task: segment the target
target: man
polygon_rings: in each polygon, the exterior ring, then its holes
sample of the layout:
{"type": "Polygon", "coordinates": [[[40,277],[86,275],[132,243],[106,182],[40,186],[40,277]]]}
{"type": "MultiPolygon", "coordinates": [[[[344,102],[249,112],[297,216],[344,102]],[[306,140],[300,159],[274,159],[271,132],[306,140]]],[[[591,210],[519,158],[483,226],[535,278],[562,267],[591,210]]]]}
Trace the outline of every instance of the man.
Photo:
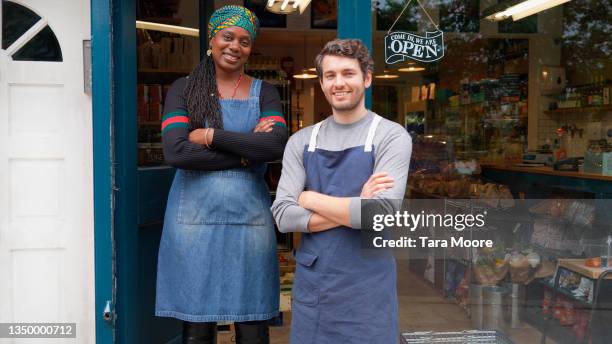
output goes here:
{"type": "Polygon", "coordinates": [[[371,85],[373,63],[367,48],[358,40],[335,40],[326,44],[315,60],[321,87],[333,111],[333,115],[313,126],[302,129],[290,138],[284,153],[282,173],[272,210],[280,232],[298,231],[304,233],[296,255],[297,267],[293,290],[291,343],[396,343],[398,338],[398,316],[395,261],[391,255],[366,257],[361,250],[361,198],[402,199],[404,195],[412,146],[411,138],[401,125],[382,118],[365,108],[365,89],[371,85]]]}

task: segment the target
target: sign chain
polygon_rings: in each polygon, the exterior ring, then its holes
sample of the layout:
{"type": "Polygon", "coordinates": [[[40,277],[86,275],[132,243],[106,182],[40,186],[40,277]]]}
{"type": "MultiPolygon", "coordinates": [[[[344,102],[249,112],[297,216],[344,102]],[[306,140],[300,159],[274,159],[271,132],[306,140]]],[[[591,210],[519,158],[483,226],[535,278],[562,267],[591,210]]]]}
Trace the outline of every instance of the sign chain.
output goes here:
{"type": "MultiPolygon", "coordinates": [[[[408,1],[399,15],[389,29],[387,33],[388,34],[390,34],[393,28],[404,12],[412,1],[413,0],[408,0],[408,1]]],[[[433,21],[433,20],[427,11],[424,7],[419,0],[416,0],[419,5],[430,21],[434,26],[438,31],[439,29],[438,25],[433,21]]]]}

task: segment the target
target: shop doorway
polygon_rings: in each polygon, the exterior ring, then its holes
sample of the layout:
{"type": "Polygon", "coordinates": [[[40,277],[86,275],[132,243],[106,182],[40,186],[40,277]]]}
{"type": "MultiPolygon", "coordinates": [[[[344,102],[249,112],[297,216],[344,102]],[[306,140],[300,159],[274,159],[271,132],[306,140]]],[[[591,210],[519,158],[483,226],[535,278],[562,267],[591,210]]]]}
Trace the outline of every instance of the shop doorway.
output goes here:
{"type": "Polygon", "coordinates": [[[89,2],[73,0],[54,2],[35,0],[2,0],[1,8],[2,45],[0,55],[0,188],[0,263],[3,277],[0,287],[0,322],[58,322],[77,323],[79,343],[93,343],[95,338],[94,317],[94,272],[92,154],[92,121],[91,98],[84,88],[83,58],[85,44],[90,35],[89,2]]]}

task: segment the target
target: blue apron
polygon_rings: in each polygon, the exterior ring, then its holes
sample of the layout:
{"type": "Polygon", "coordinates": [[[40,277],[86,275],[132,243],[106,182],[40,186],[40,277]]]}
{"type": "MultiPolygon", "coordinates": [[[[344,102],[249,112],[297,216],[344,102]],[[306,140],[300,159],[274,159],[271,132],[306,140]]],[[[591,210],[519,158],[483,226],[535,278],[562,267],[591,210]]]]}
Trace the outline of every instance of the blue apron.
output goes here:
{"type": "MultiPolygon", "coordinates": [[[[247,168],[238,168],[220,171],[195,171],[178,169],[169,194],[158,258],[156,305],[156,315],[171,317],[194,322],[267,320],[278,315],[279,301],[279,275],[276,254],[276,238],[270,206],[270,195],[264,180],[265,164],[258,164],[247,168]]],[[[253,79],[248,100],[221,99],[224,129],[235,132],[252,132],[260,117],[259,95],[261,80],[253,79]]]]}
{"type": "MultiPolygon", "coordinates": [[[[398,312],[396,286],[396,269],[394,257],[388,253],[375,257],[365,256],[361,247],[361,232],[357,230],[341,226],[324,232],[303,234],[296,256],[297,266],[293,289],[291,344],[314,343],[318,344],[335,343],[372,343],[381,344],[398,343],[398,312]]],[[[309,145],[305,149],[303,158],[306,175],[306,189],[337,197],[359,197],[363,185],[373,173],[375,160],[372,144],[374,133],[381,118],[375,114],[364,146],[353,147],[342,151],[331,151],[315,148],[320,122],[314,127],[309,145]]]]}

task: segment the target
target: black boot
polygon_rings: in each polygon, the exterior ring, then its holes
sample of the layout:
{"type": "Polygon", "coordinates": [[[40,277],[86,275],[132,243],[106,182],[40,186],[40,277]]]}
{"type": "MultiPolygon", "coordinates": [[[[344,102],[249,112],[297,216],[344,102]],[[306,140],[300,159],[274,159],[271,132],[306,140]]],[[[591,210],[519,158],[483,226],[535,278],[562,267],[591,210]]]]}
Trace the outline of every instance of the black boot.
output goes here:
{"type": "Polygon", "coordinates": [[[182,344],[216,344],[217,330],[216,323],[212,322],[207,322],[199,323],[183,321],[182,344]]]}
{"type": "Polygon", "coordinates": [[[238,322],[235,323],[236,337],[236,344],[269,344],[269,331],[268,320],[264,321],[238,322]]]}

